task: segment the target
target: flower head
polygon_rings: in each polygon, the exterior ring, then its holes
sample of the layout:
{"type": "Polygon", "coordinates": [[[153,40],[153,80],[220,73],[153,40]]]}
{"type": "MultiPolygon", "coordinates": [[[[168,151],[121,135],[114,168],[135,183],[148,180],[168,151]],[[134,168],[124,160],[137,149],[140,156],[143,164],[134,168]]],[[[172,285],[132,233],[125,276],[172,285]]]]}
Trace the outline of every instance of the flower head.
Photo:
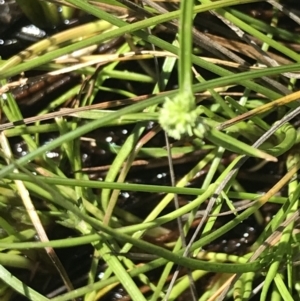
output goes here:
{"type": "Polygon", "coordinates": [[[180,139],[183,135],[193,136],[193,131],[197,123],[198,113],[196,107],[190,107],[187,102],[182,99],[179,94],[172,99],[166,98],[165,102],[160,112],[159,121],[162,127],[168,134],[170,136],[176,139],[180,139]]]}

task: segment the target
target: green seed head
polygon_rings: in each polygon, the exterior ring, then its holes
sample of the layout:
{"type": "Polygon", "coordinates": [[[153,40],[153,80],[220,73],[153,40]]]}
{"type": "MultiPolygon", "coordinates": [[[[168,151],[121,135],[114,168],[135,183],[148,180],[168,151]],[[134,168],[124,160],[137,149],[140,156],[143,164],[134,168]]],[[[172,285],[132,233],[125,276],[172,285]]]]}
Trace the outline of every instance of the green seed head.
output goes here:
{"type": "Polygon", "coordinates": [[[191,136],[193,135],[193,131],[197,123],[198,115],[196,108],[194,107],[191,108],[190,105],[181,98],[178,94],[174,99],[166,98],[165,102],[160,112],[159,121],[162,127],[168,134],[171,137],[178,139],[185,135],[191,136]]]}

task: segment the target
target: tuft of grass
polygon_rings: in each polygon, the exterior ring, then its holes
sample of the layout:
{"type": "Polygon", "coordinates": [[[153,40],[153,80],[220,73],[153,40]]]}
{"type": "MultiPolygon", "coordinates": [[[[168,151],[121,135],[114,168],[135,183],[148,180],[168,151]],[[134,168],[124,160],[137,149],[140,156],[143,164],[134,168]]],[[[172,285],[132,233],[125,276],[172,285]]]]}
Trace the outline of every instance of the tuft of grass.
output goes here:
{"type": "Polygon", "coordinates": [[[298,172],[300,168],[298,122],[299,75],[300,59],[294,44],[299,41],[299,34],[283,27],[279,20],[298,22],[290,8],[267,0],[268,6],[261,6],[257,0],[181,1],[174,11],[167,12],[165,6],[146,0],[142,6],[126,1],[97,1],[65,0],[59,11],[56,2],[32,1],[32,10],[21,1],[17,1],[31,20],[42,27],[39,11],[50,17],[46,24],[56,26],[76,12],[93,16],[92,21],[57,33],[0,62],[0,103],[3,116],[1,125],[0,196],[1,215],[0,262],[1,295],[4,300],[16,300],[16,292],[31,300],[105,300],[120,284],[132,301],[180,300],[188,292],[190,300],[248,300],[256,294],[262,300],[293,300],[299,298],[298,266],[294,264],[299,251],[297,223],[299,219],[299,193],[298,172]],[[49,99],[46,105],[36,104],[37,116],[31,116],[17,100],[15,87],[22,88],[37,78],[61,76],[66,74],[77,78],[73,86],[49,99]],[[56,249],[83,246],[92,248],[84,282],[78,285],[56,249]],[[216,248],[221,238],[231,237],[241,224],[250,222],[261,232],[241,250],[233,254],[216,248]],[[62,292],[47,295],[35,288],[34,280],[44,273],[60,277],[65,286],[62,292]],[[87,168],[82,159],[86,140],[90,153],[111,155],[98,170],[95,165],[87,168]],[[138,199],[140,206],[136,212],[121,205],[122,192],[143,193],[138,199]],[[51,228],[56,224],[71,229],[72,236],[52,239],[51,228]],[[24,142],[28,150],[24,156],[15,156],[12,149],[16,140],[24,142]],[[112,43],[114,54],[100,54],[95,51],[100,43],[112,43]],[[271,18],[256,20],[247,7],[270,13],[271,18]],[[271,219],[265,216],[262,207],[273,203],[278,205],[271,219]],[[126,128],[126,135],[115,143],[109,133],[126,128]],[[208,33],[198,32],[199,26],[209,26],[210,15],[217,26],[208,33]],[[25,281],[16,268],[29,271],[33,281],[25,281]],[[160,182],[147,172],[148,165],[158,171],[160,182]],[[93,180],[88,172],[99,171],[98,180],[93,180]],[[174,166],[180,159],[184,162],[173,174],[174,166]],[[43,139],[53,135],[55,139],[43,144],[43,139]],[[166,140],[160,133],[164,130],[172,140],[166,140]],[[255,177],[259,175],[261,183],[257,189],[255,177]],[[141,253],[137,261],[131,253],[141,253]],[[57,158],[50,157],[56,150],[57,158]],[[237,202],[246,200],[240,207],[237,202]],[[155,197],[155,203],[148,196],[155,197]]]}

